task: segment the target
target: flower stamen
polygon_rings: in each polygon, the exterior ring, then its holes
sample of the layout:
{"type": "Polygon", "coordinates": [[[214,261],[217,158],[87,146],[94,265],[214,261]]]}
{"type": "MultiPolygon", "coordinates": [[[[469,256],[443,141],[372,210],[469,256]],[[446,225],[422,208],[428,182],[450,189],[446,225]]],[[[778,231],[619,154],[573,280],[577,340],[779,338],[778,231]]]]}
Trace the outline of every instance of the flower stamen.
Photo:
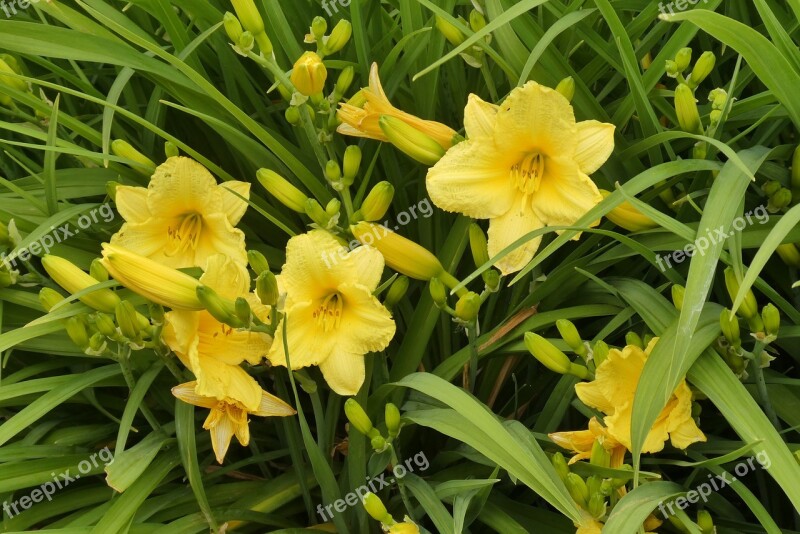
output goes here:
{"type": "Polygon", "coordinates": [[[545,159],[543,155],[539,153],[530,153],[519,163],[511,168],[511,175],[515,185],[523,194],[528,195],[535,193],[539,190],[544,173],[545,167],[545,159]]]}
{"type": "Polygon", "coordinates": [[[168,244],[164,253],[168,256],[174,256],[189,249],[196,250],[201,235],[203,224],[203,216],[197,213],[193,212],[182,217],[177,227],[168,226],[168,244]]]}
{"type": "Polygon", "coordinates": [[[318,309],[313,312],[313,318],[316,319],[317,323],[323,330],[323,332],[328,332],[334,329],[338,328],[343,310],[343,298],[337,293],[331,293],[324,299],[318,309]]]}

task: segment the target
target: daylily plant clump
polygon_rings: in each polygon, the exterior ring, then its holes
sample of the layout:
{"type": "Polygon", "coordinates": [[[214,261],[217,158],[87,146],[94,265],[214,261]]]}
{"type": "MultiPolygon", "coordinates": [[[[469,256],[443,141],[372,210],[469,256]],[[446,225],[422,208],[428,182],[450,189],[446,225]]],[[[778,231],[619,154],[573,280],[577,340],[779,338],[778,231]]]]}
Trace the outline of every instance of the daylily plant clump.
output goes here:
{"type": "MultiPolygon", "coordinates": [[[[270,37],[292,35],[282,7],[265,20],[254,0],[230,0],[230,10],[197,22],[206,39],[188,40],[167,20],[156,37],[171,47],[142,56],[154,79],[176,64],[174,86],[187,88],[199,107],[173,105],[236,146],[206,155],[155,124],[140,141],[109,140],[102,115],[103,168],[87,167],[87,182],[99,176],[119,217],[74,251],[61,242],[40,254],[22,254],[41,233],[31,221],[68,221],[62,208],[74,192],[52,196],[58,162],[48,156],[35,180],[9,186],[46,214],[33,216],[0,226],[1,282],[10,306],[31,303],[25,288],[37,286],[42,310],[4,350],[63,330],[85,360],[113,362],[90,386],[126,388],[123,417],[80,388],[70,394],[126,428],[116,437],[122,468],[107,468],[108,484],[120,494],[106,511],[111,518],[150,487],[182,484],[198,505],[171,526],[226,532],[255,523],[293,530],[298,516],[309,531],[420,534],[439,532],[523,531],[533,519],[560,532],[717,532],[712,516],[736,509],[712,498],[691,511],[667,514],[656,506],[683,499],[675,473],[717,471],[747,455],[776,455],[764,468],[778,483],[790,480],[799,464],[784,442],[795,383],[770,365],[796,345],[797,332],[780,326],[784,316],[797,317],[790,298],[768,285],[800,267],[800,245],[794,243],[800,187],[800,150],[789,132],[777,147],[741,148],[751,107],[764,100],[785,124],[795,110],[773,94],[736,93],[709,50],[692,64],[692,50],[670,42],[661,85],[650,70],[626,95],[619,95],[620,72],[586,83],[564,74],[592,75],[607,58],[588,59],[582,47],[598,45],[578,17],[580,43],[565,58],[550,57],[561,36],[540,51],[520,52],[537,38],[512,39],[530,13],[520,12],[498,28],[503,2],[474,1],[461,19],[436,6],[424,28],[409,32],[430,6],[411,2],[354,4],[351,17],[314,18],[302,43],[276,47],[270,37]],[[408,87],[394,72],[422,59],[434,45],[444,49],[435,82],[408,87]],[[221,83],[199,83],[211,39],[225,41],[221,83]],[[467,86],[444,106],[415,106],[415,99],[436,84],[467,86]],[[737,228],[734,222],[756,197],[775,218],[760,228],[737,228]],[[398,26],[371,49],[364,18],[398,26]],[[269,94],[258,109],[242,111],[254,80],[269,94]],[[658,254],[678,247],[689,261],[662,270],[658,254]],[[158,131],[170,139],[157,157],[146,140],[158,131]],[[230,477],[234,490],[207,491],[203,484],[230,477]],[[710,243],[711,225],[729,231],[724,241],[710,243]],[[226,114],[218,118],[200,104],[207,99],[226,114]],[[187,474],[178,482],[168,469],[180,464],[187,474]],[[733,116],[734,142],[723,128],[733,116]],[[260,496],[268,481],[279,490],[260,496]],[[770,300],[759,304],[753,287],[770,300]]],[[[31,115],[0,91],[0,108],[16,118],[40,120],[31,131],[48,138],[78,123],[53,101],[31,115]]],[[[622,41],[614,33],[626,77],[653,69],[653,35],[622,41]]],[[[34,86],[15,59],[0,55],[0,89],[35,100],[34,86]]],[[[71,137],[94,140],[87,127],[53,144],[82,164],[93,159],[71,137]]],[[[149,528],[160,520],[158,510],[147,516],[132,513],[117,529],[149,528]]],[[[0,439],[27,414],[50,406],[41,399],[0,426],[0,439]]],[[[48,3],[47,14],[87,29],[91,23],[48,3]]],[[[598,0],[594,25],[616,10],[598,0]]],[[[80,517],[62,528],[106,526],[80,517]]],[[[124,35],[141,36],[91,7],[124,35]]],[[[67,173],[70,188],[95,188],[67,173]]],[[[747,83],[760,69],[735,70],[747,83]]],[[[753,505],[750,489],[740,486],[735,493],[753,505]]],[[[112,124],[114,137],[127,129],[112,124]]]]}

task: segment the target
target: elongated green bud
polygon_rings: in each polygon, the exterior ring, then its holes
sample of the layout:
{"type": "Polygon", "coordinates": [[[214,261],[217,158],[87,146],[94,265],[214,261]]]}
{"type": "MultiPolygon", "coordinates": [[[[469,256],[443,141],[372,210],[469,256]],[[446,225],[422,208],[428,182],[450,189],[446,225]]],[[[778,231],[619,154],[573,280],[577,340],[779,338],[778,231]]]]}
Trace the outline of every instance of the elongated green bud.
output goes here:
{"type": "Polygon", "coordinates": [[[284,178],[272,170],[262,168],[257,171],[257,179],[268,192],[280,202],[287,207],[298,213],[305,213],[305,205],[308,197],[284,178]]]}
{"type": "Polygon", "coordinates": [[[477,318],[481,304],[481,298],[477,293],[469,292],[457,300],[455,311],[455,316],[465,322],[472,322],[477,318]]]}
{"type": "Polygon", "coordinates": [[[112,153],[117,156],[128,160],[136,164],[135,169],[139,173],[150,177],[155,172],[156,164],[150,159],[137,150],[129,143],[123,140],[117,139],[112,142],[111,147],[112,153]]]}
{"type": "Polygon", "coordinates": [[[257,275],[259,275],[263,272],[269,270],[269,264],[265,256],[260,252],[256,250],[248,250],[247,253],[248,262],[250,266],[257,275]]]}
{"type": "Polygon", "coordinates": [[[643,342],[640,336],[636,333],[631,331],[627,333],[625,337],[626,341],[626,345],[630,345],[635,346],[642,349],[645,347],[643,342]]]}
{"type": "Polygon", "coordinates": [[[369,435],[373,429],[373,424],[361,405],[352,397],[346,400],[344,407],[345,415],[352,426],[359,432],[365,435],[369,435]]]}
{"type": "Polygon", "coordinates": [[[738,320],[736,316],[731,314],[730,310],[726,308],[721,312],[720,319],[720,323],[722,332],[727,341],[733,346],[739,348],[741,344],[740,330],[738,320]]]}
{"type": "Polygon", "coordinates": [[[772,303],[768,303],[762,310],[762,319],[766,334],[770,336],[777,336],[780,326],[780,311],[772,303]]]}
{"type": "Polygon", "coordinates": [[[177,145],[169,141],[166,141],[164,146],[165,150],[165,155],[168,159],[174,157],[180,157],[180,151],[177,145]]]}
{"type": "Polygon", "coordinates": [[[379,497],[373,493],[367,493],[363,500],[364,507],[368,514],[374,519],[386,525],[393,524],[394,520],[388,512],[385,506],[379,497]]]}
{"type": "Polygon", "coordinates": [[[387,403],[385,407],[385,422],[387,427],[388,433],[391,438],[395,438],[398,434],[400,429],[401,417],[400,411],[396,405],[392,403],[387,403]]]}
{"type": "Polygon", "coordinates": [[[447,40],[449,42],[454,46],[458,46],[462,44],[466,38],[462,31],[457,27],[445,19],[437,15],[435,19],[435,23],[437,28],[447,40]]]}
{"type": "Polygon", "coordinates": [[[587,510],[594,518],[598,519],[603,517],[606,513],[607,506],[606,502],[606,498],[600,493],[599,492],[591,494],[588,504],[587,510]]]}
{"type": "Polygon", "coordinates": [[[584,508],[588,507],[589,493],[585,481],[578,475],[574,473],[570,473],[567,475],[566,486],[574,501],[584,508]]]}
{"type": "Polygon", "coordinates": [[[279,298],[279,290],[276,277],[272,272],[267,270],[260,273],[256,280],[256,293],[259,300],[262,304],[269,306],[274,306],[277,302],[279,298]]]}
{"type": "Polygon", "coordinates": [[[39,300],[41,304],[45,311],[49,312],[52,308],[64,300],[64,296],[63,296],[57,291],[51,288],[43,287],[39,293],[39,300]]]}
{"type": "Polygon", "coordinates": [[[352,24],[345,19],[341,19],[334,28],[328,38],[324,48],[326,54],[333,54],[343,49],[348,43],[352,35],[352,24]]]}
{"type": "Polygon", "coordinates": [[[476,267],[479,267],[490,261],[488,251],[488,243],[486,235],[477,223],[471,223],[469,227],[469,237],[470,247],[474,263],[476,267]]]}
{"type": "Polygon", "coordinates": [[[94,324],[96,329],[105,336],[111,338],[117,337],[117,328],[116,324],[110,315],[99,312],[94,315],[94,324]]]}
{"type": "Polygon", "coordinates": [[[377,221],[384,217],[391,205],[393,199],[395,188],[387,181],[382,181],[375,185],[365,199],[360,210],[365,221],[377,221]]]}
{"type": "MultiPolygon", "coordinates": [[[[736,313],[746,319],[750,319],[758,314],[758,307],[757,302],[752,290],[748,290],[742,303],[736,313]]],[[[739,292],[740,287],[740,283],[733,269],[729,267],[724,270],[725,285],[732,301],[735,301],[736,297],[739,292]]]]}
{"type": "Polygon", "coordinates": [[[592,354],[593,360],[595,363],[596,368],[599,368],[606,359],[610,351],[608,345],[602,340],[598,340],[593,347],[592,354]]]}
{"type": "Polygon", "coordinates": [[[351,145],[346,148],[343,160],[343,180],[346,185],[351,185],[353,182],[359,171],[362,159],[362,153],[360,149],[357,145],[351,145]]]}
{"type": "Polygon", "coordinates": [[[681,311],[683,305],[685,293],[685,287],[677,284],[672,286],[671,293],[673,302],[677,310],[681,311]]]}
{"type": "Polygon", "coordinates": [[[402,274],[418,280],[429,280],[443,273],[444,269],[438,259],[429,251],[420,245],[391,231],[384,227],[370,222],[361,222],[350,227],[351,232],[361,243],[378,249],[384,257],[387,266],[402,274]]]}
{"type": "Polygon", "coordinates": [[[137,318],[137,312],[131,303],[127,300],[123,300],[116,306],[115,315],[121,332],[127,339],[135,339],[138,337],[140,329],[140,325],[137,318]]]}
{"type": "Polygon", "coordinates": [[[679,50],[675,57],[675,62],[677,71],[682,73],[688,68],[691,62],[692,54],[692,49],[687,47],[679,50]]]}
{"type": "Polygon", "coordinates": [[[339,181],[342,176],[342,171],[340,166],[337,161],[333,160],[329,160],[326,165],[325,172],[326,178],[331,182],[335,182],[339,181]]]}
{"type": "Polygon", "coordinates": [[[256,41],[255,40],[255,36],[249,31],[245,31],[239,36],[239,40],[235,43],[237,48],[241,55],[246,56],[254,49],[256,41]]]}
{"type": "Polygon", "coordinates": [[[573,364],[565,354],[549,341],[543,337],[532,332],[527,332],[524,337],[524,342],[526,347],[532,355],[546,367],[552,371],[561,374],[572,374],[583,379],[588,378],[589,374],[587,368],[580,365],[573,364]]]}
{"type": "Polygon", "coordinates": [[[326,32],[328,27],[326,19],[320,16],[316,16],[312,21],[310,29],[312,34],[317,42],[321,43],[326,32]]]}
{"type": "Polygon", "coordinates": [[[238,44],[241,36],[244,30],[238,18],[233,14],[229,12],[226,12],[223,17],[223,23],[225,31],[228,37],[233,44],[238,44]]]}
{"type": "Polygon", "coordinates": [[[80,316],[74,316],[67,319],[65,326],[66,332],[74,344],[83,350],[89,347],[89,338],[85,322],[80,316]]]}
{"type": "Polygon", "coordinates": [[[770,213],[777,213],[789,206],[792,200],[792,192],[786,188],[780,188],[777,192],[770,197],[768,202],[767,209],[770,213]]]}
{"type": "Polygon", "coordinates": [[[710,75],[714,68],[716,60],[715,55],[709,51],[705,51],[697,61],[687,81],[691,88],[695,88],[710,75]]]}
{"type": "Polygon", "coordinates": [[[557,473],[562,482],[566,482],[567,477],[570,471],[568,465],[564,456],[561,452],[556,452],[551,458],[551,462],[557,473]]]}
{"type": "Polygon", "coordinates": [[[610,467],[610,454],[608,450],[606,450],[602,443],[599,439],[595,439],[592,447],[590,460],[590,464],[602,467],[610,467]]]}
{"type": "Polygon", "coordinates": [[[561,80],[556,87],[556,91],[563,95],[568,101],[572,101],[574,97],[576,85],[573,77],[570,76],[561,80]]]}
{"type": "Polygon", "coordinates": [[[230,302],[223,299],[212,289],[206,286],[201,285],[196,288],[197,297],[207,311],[216,319],[220,322],[236,328],[241,327],[242,323],[236,315],[234,305],[230,302]]]}
{"type": "Polygon", "coordinates": [[[697,525],[701,530],[702,534],[715,534],[716,530],[714,524],[711,514],[706,510],[699,510],[697,514],[697,525]]]}
{"type": "Polygon", "coordinates": [[[478,11],[474,9],[470,12],[469,20],[471,29],[475,32],[479,32],[481,30],[486,26],[487,22],[483,14],[478,11]]]}
{"type": "Polygon", "coordinates": [[[339,100],[344,96],[352,84],[355,74],[355,69],[351,65],[343,69],[337,79],[335,86],[336,99],[339,100]]]}
{"type": "Polygon", "coordinates": [[[394,307],[405,295],[409,287],[409,279],[405,276],[399,276],[392,284],[387,292],[384,302],[385,306],[390,309],[394,307]]]}
{"type": "Polygon", "coordinates": [[[696,100],[692,91],[686,84],[681,83],[676,87],[674,100],[678,121],[681,129],[689,133],[697,134],[702,133],[702,126],[696,100]]]}
{"type": "Polygon", "coordinates": [[[264,22],[255,4],[254,0],[230,0],[238,17],[243,27],[255,35],[256,34],[264,32],[264,22]]]}
{"type": "Polygon", "coordinates": [[[566,319],[560,319],[556,321],[556,326],[562,338],[575,352],[581,349],[585,349],[583,341],[574,324],[570,321],[566,319]]]}
{"type": "Polygon", "coordinates": [[[243,324],[247,325],[251,323],[253,318],[252,311],[248,302],[244,297],[237,297],[234,303],[234,308],[236,316],[243,324]]]}
{"type": "Polygon", "coordinates": [[[434,139],[398,118],[384,114],[378,121],[381,129],[391,143],[397,148],[416,161],[428,165],[432,165],[439,161],[445,152],[441,145],[434,139]]]}
{"type": "Polygon", "coordinates": [[[438,278],[432,278],[430,281],[430,285],[429,287],[430,293],[435,304],[440,308],[445,306],[447,302],[447,292],[445,286],[442,281],[438,278]]]}
{"type": "Polygon", "coordinates": [[[305,208],[305,212],[313,222],[322,227],[327,228],[331,218],[317,200],[312,198],[306,200],[305,208]]]}
{"type": "Polygon", "coordinates": [[[101,259],[97,258],[91,262],[90,267],[90,274],[93,278],[99,282],[104,282],[109,279],[109,275],[106,269],[102,264],[101,259]]]}

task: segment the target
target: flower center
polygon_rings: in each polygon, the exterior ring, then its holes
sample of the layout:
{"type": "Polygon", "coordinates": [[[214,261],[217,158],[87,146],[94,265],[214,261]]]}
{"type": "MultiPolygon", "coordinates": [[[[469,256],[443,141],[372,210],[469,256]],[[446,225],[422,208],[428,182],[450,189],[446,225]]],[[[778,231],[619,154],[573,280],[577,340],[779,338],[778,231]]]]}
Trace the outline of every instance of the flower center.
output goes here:
{"type": "Polygon", "coordinates": [[[323,332],[328,332],[338,327],[341,319],[343,308],[343,298],[337,293],[332,293],[325,298],[317,309],[313,313],[313,317],[316,321],[318,326],[322,328],[323,332]]]}
{"type": "Polygon", "coordinates": [[[512,168],[511,173],[514,184],[524,195],[529,195],[536,192],[540,187],[545,168],[545,156],[539,153],[530,153],[520,162],[512,168]]]}
{"type": "Polygon", "coordinates": [[[201,234],[203,223],[202,215],[192,212],[182,217],[176,227],[168,226],[168,243],[164,253],[168,256],[173,256],[188,250],[196,250],[201,234]]]}

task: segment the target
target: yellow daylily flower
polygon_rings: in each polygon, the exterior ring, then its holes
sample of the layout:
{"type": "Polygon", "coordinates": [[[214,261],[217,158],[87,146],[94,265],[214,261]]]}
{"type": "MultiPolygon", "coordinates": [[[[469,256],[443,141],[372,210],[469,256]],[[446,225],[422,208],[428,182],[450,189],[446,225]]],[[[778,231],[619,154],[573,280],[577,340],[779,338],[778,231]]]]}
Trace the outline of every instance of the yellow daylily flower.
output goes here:
{"type": "Polygon", "coordinates": [[[571,450],[576,453],[569,461],[570,465],[578,461],[590,458],[594,442],[599,439],[604,448],[611,454],[611,467],[620,467],[624,462],[624,457],[626,450],[625,446],[618,442],[596,418],[592,416],[587,430],[552,433],[548,436],[559,446],[565,449],[571,450]]]}
{"type": "MultiPolygon", "coordinates": [[[[491,105],[472,93],[465,109],[465,127],[469,140],[455,145],[427,174],[427,190],[433,202],[446,211],[457,212],[476,219],[489,219],[488,246],[490,257],[495,255],[521,237],[544,226],[569,226],[602,200],[600,192],[589,176],[603,165],[614,149],[614,125],[592,121],[576,122],[572,106],[559,92],[530,81],[522,87],[514,89],[501,106],[491,105]]],[[[496,263],[503,275],[519,271],[532,259],[542,239],[533,238],[496,263]]]]}
{"type": "Polygon", "coordinates": [[[184,383],[172,389],[173,395],[183,401],[196,406],[212,410],[204,422],[203,428],[211,432],[212,445],[217,461],[222,464],[229,447],[231,439],[235,435],[242,446],[248,446],[250,438],[248,416],[252,414],[261,417],[268,417],[275,416],[282,417],[294,415],[296,411],[289,405],[277,397],[268,393],[260,388],[254,379],[237,366],[229,366],[242,372],[250,381],[252,386],[258,393],[258,400],[254,405],[246,406],[237,400],[229,398],[219,398],[204,396],[197,393],[195,382],[184,383]]]}
{"type": "Polygon", "coordinates": [[[238,196],[249,198],[250,183],[230,181],[219,186],[209,171],[199,163],[187,157],[171,157],[156,169],[147,188],[126,186],[118,186],[116,190],[117,209],[126,222],[112,238],[111,243],[173,268],[204,267],[208,258],[215,254],[222,253],[243,264],[247,263],[244,233],[234,227],[246,212],[247,203],[238,196]]]}
{"type": "Polygon", "coordinates": [[[370,70],[369,87],[363,89],[348,102],[340,105],[338,116],[342,123],[337,130],[341,134],[372,139],[387,142],[387,138],[379,124],[380,116],[386,115],[399,119],[434,139],[445,150],[450,148],[457,137],[457,132],[444,124],[435,121],[425,120],[395,108],[390,102],[383,89],[379,76],[378,63],[373,63],[370,70]]]}
{"type": "MultiPolygon", "coordinates": [[[[164,342],[193,373],[197,379],[196,393],[208,397],[235,399],[249,409],[255,409],[260,395],[247,374],[238,365],[244,361],[254,364],[260,363],[270,349],[272,338],[266,333],[237,330],[218,321],[207,311],[174,310],[165,314],[164,342]]],[[[205,273],[200,277],[200,283],[214,290],[220,297],[231,300],[241,297],[246,298],[254,314],[265,323],[269,322],[270,308],[261,304],[253,293],[248,293],[250,281],[246,267],[221,254],[210,257],[205,273]]]]}
{"type": "MultiPolygon", "coordinates": [[[[621,350],[613,348],[597,369],[595,381],[576,384],[576,393],[583,403],[604,413],[604,421],[608,435],[631,451],[631,423],[633,400],[644,365],[658,338],[654,338],[645,350],[633,345],[628,345],[621,350]]],[[[706,441],[706,437],[697,426],[692,416],[692,392],[683,379],[672,395],[666,406],[659,415],[653,427],[647,435],[642,451],[646,453],[654,453],[662,450],[666,440],[670,439],[673,446],[680,449],[684,449],[693,443],[706,441]]]]}
{"type": "Polygon", "coordinates": [[[287,245],[286,262],[277,278],[280,292],[286,294],[285,315],[278,326],[268,358],[273,365],[287,366],[282,332],[288,323],[287,337],[291,367],[295,369],[317,365],[332,390],[341,395],[355,395],[365,380],[364,354],[386,349],[395,332],[395,324],[390,313],[373,295],[384,269],[384,260],[380,252],[370,247],[361,247],[349,252],[328,232],[320,229],[291,238],[287,245]]]}

